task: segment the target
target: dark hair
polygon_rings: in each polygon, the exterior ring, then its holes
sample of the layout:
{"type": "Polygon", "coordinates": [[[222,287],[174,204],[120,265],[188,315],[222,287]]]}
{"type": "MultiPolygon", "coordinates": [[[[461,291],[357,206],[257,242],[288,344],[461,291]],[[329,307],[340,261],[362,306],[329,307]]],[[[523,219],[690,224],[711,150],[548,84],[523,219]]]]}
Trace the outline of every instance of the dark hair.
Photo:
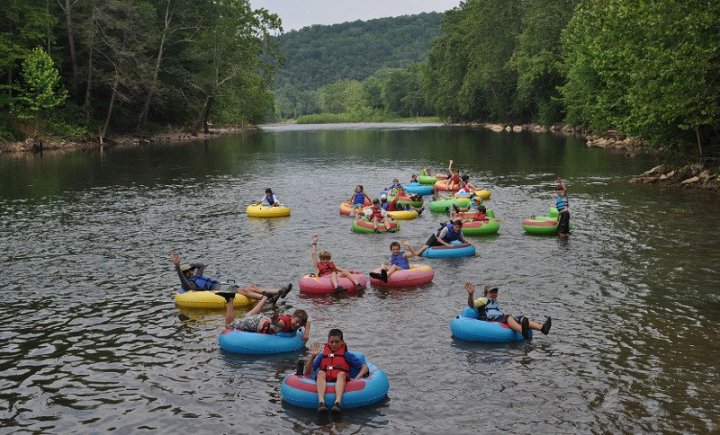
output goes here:
{"type": "Polygon", "coordinates": [[[272,190],[270,188],[266,188],[265,191],[266,194],[272,194],[272,190]]]}
{"type": "Polygon", "coordinates": [[[380,202],[381,201],[377,198],[376,198],[374,199],[373,200],[373,204],[379,204],[380,202]]]}
{"type": "Polygon", "coordinates": [[[400,243],[396,241],[393,241],[390,245],[390,247],[391,249],[396,246],[396,247],[400,248],[400,243]]]}
{"type": "Polygon", "coordinates": [[[470,178],[469,175],[464,175],[460,178],[465,182],[467,182],[469,179],[470,178]]]}
{"type": "Polygon", "coordinates": [[[458,219],[453,222],[453,224],[456,226],[460,226],[461,228],[463,224],[461,219],[458,219]]]}
{"type": "Polygon", "coordinates": [[[486,213],[486,207],[482,205],[478,207],[478,212],[482,213],[486,213]]]}
{"type": "Polygon", "coordinates": [[[333,337],[338,337],[342,340],[344,340],[343,336],[343,332],[339,329],[335,328],[329,331],[328,338],[333,337]]]}
{"type": "Polygon", "coordinates": [[[359,187],[362,192],[364,189],[363,185],[359,184],[355,187],[359,187]]]}
{"type": "Polygon", "coordinates": [[[301,309],[296,309],[298,310],[295,310],[292,316],[296,317],[300,319],[300,324],[301,326],[305,326],[308,319],[308,315],[306,311],[301,309]]]}

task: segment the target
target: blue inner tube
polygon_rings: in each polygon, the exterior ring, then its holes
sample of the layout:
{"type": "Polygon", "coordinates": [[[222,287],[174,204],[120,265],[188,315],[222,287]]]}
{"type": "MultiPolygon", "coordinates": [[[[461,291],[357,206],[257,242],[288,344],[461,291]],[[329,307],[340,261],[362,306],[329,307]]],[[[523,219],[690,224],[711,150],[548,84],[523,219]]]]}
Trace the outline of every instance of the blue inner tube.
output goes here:
{"type": "MultiPolygon", "coordinates": [[[[488,343],[501,343],[519,341],[524,341],[522,334],[513,330],[507,325],[502,323],[479,320],[477,310],[467,306],[461,314],[451,321],[450,328],[453,336],[461,340],[488,343]]],[[[530,331],[530,338],[532,338],[532,331],[530,331]]]]}
{"type": "MultiPolygon", "coordinates": [[[[389,390],[389,381],[386,373],[375,365],[368,363],[369,375],[359,380],[353,380],[347,383],[341,405],[343,409],[359,408],[379,402],[385,398],[389,390]]],[[[314,409],[318,407],[318,397],[314,375],[305,377],[294,374],[284,376],[281,386],[281,393],[282,399],[291,404],[300,407],[314,409]]],[[[335,400],[334,387],[335,383],[328,382],[324,401],[331,407],[335,400]]],[[[351,352],[365,364],[365,356],[359,352],[351,352]]],[[[357,373],[350,372],[350,376],[354,377],[357,373]]]]}
{"type": "Polygon", "coordinates": [[[421,256],[429,258],[454,258],[471,256],[475,256],[476,249],[474,245],[471,245],[457,241],[451,242],[452,247],[438,246],[434,246],[426,249],[421,256]]]}
{"type": "Polygon", "coordinates": [[[255,355],[263,355],[283,353],[296,351],[302,349],[304,345],[302,340],[303,330],[302,328],[293,333],[277,333],[273,335],[249,332],[232,329],[226,330],[219,335],[219,347],[225,351],[238,354],[255,355]]]}
{"type": "Polygon", "coordinates": [[[418,183],[408,183],[405,187],[405,191],[410,194],[423,195],[432,195],[433,185],[425,185],[418,183]]]}

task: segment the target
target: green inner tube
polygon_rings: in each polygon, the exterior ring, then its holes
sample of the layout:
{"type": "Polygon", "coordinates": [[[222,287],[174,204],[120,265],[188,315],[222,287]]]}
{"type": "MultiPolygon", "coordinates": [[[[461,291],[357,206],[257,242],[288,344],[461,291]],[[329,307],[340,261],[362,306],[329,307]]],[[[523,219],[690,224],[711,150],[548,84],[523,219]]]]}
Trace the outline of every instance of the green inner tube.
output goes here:
{"type": "Polygon", "coordinates": [[[462,230],[463,235],[467,235],[471,236],[476,235],[486,235],[495,234],[499,231],[500,225],[496,220],[493,219],[488,222],[484,223],[478,227],[467,227],[468,223],[464,224],[462,230]]]}
{"type": "Polygon", "coordinates": [[[446,213],[446,211],[453,211],[452,206],[454,205],[460,209],[468,209],[472,201],[468,198],[455,198],[451,199],[437,200],[430,203],[430,208],[431,212],[440,213],[446,213]]]}
{"type": "MultiPolygon", "coordinates": [[[[356,233],[360,233],[364,234],[373,233],[374,231],[373,227],[368,228],[358,225],[357,221],[353,219],[352,226],[352,231],[356,233]]],[[[378,230],[381,232],[386,232],[385,228],[384,223],[378,223],[378,230]]],[[[392,223],[397,226],[393,229],[396,231],[400,231],[400,225],[395,222],[392,223]]],[[[366,222],[367,222],[367,219],[363,218],[366,222]]]]}
{"type": "Polygon", "coordinates": [[[418,176],[418,181],[420,184],[429,185],[434,185],[437,180],[437,178],[433,176],[427,175],[422,175],[418,176]]]}

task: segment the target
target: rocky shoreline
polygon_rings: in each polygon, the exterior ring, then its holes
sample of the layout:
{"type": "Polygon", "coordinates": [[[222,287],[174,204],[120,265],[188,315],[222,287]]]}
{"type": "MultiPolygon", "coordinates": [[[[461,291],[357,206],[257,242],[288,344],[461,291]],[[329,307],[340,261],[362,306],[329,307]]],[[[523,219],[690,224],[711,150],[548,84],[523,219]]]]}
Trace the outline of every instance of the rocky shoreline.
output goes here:
{"type": "Polygon", "coordinates": [[[195,135],[183,130],[171,130],[150,135],[120,135],[111,138],[107,138],[101,143],[97,139],[85,141],[71,141],[62,139],[42,138],[29,138],[23,141],[4,143],[0,144],[0,154],[7,153],[38,153],[48,151],[93,150],[100,150],[115,146],[142,145],[153,143],[178,142],[204,140],[230,134],[236,134],[256,129],[253,125],[243,127],[220,127],[211,129],[207,134],[201,132],[195,135]]]}
{"type": "MultiPolygon", "coordinates": [[[[577,137],[585,139],[587,147],[596,147],[623,152],[630,158],[642,154],[659,154],[644,141],[630,137],[616,131],[608,131],[601,135],[591,134],[585,129],[566,124],[556,124],[549,126],[534,124],[511,125],[507,124],[479,123],[455,124],[454,125],[470,126],[484,128],[497,133],[519,133],[523,132],[544,133],[553,133],[577,137]]],[[[632,183],[660,184],[685,188],[708,190],[720,193],[720,169],[714,171],[696,163],[679,167],[671,167],[664,165],[659,165],[629,180],[632,183]]]]}

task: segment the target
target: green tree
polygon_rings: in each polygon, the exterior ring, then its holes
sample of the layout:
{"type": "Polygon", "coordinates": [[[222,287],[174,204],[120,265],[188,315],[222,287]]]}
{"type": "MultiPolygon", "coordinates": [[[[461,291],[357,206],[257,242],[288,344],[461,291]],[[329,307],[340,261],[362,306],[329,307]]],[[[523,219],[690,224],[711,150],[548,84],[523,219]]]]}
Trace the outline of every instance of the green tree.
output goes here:
{"type": "Polygon", "coordinates": [[[34,134],[37,135],[40,121],[46,116],[48,111],[57,107],[64,103],[68,95],[66,90],[61,86],[59,73],[49,55],[41,47],[37,47],[30,52],[22,65],[23,84],[18,98],[16,107],[18,118],[25,120],[35,120],[34,134]]]}

